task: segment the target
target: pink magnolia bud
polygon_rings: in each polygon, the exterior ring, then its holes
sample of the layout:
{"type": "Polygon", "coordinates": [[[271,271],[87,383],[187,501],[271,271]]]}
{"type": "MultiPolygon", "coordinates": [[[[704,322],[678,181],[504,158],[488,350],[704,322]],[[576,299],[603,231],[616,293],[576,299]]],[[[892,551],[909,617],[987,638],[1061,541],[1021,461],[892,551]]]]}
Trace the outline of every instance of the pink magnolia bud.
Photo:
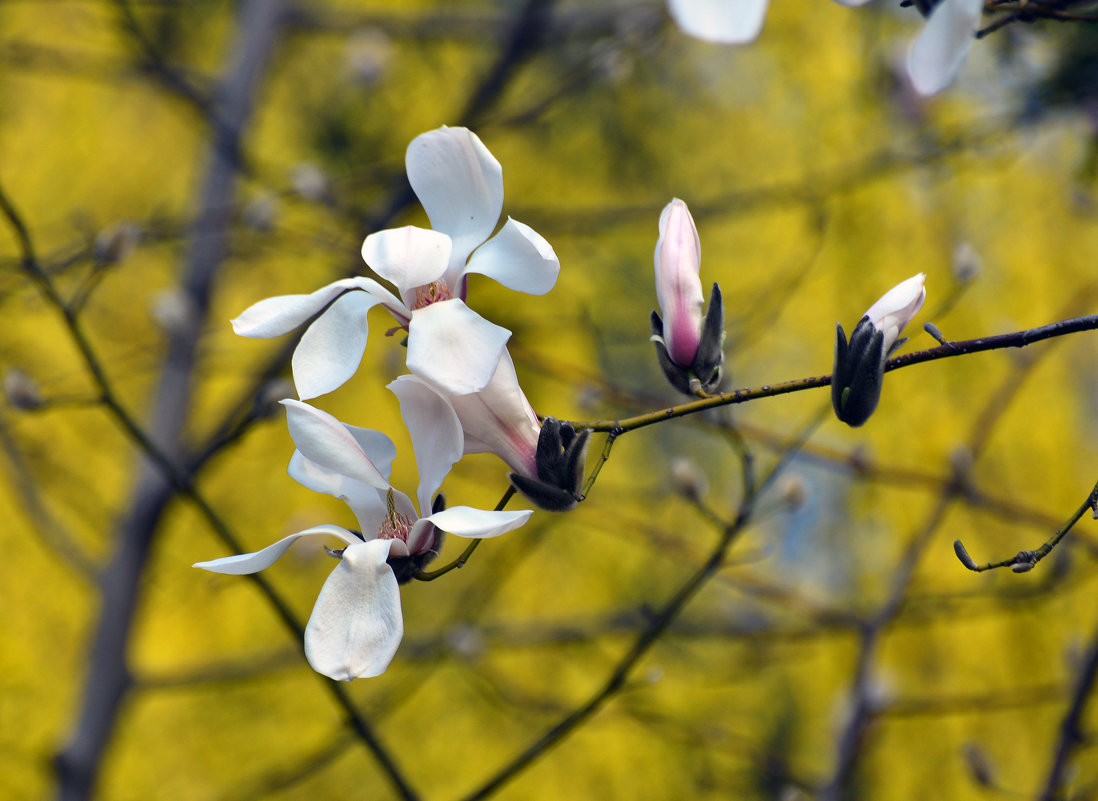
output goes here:
{"type": "Polygon", "coordinates": [[[698,351],[702,321],[702,308],[704,301],[700,279],[700,244],[695,225],[686,205],[682,200],[674,199],[664,208],[659,221],[659,237],[654,256],[656,291],[663,322],[663,339],[671,360],[682,368],[691,366],[698,351]]]}

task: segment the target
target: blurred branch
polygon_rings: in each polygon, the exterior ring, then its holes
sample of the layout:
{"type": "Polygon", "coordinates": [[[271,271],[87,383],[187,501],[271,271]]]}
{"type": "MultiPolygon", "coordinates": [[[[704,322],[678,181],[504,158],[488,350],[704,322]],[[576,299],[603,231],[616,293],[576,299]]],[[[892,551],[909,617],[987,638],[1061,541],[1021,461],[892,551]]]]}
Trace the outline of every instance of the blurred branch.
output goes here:
{"type": "MultiPolygon", "coordinates": [[[[600,688],[584,702],[539,737],[476,790],[465,797],[463,801],[480,801],[491,796],[591,717],[612,697],[625,687],[627,678],[642,658],[661,637],[689,601],[723,566],[729,549],[750,522],[757,494],[742,497],[735,518],[724,525],[717,543],[703,564],[689,577],[660,609],[652,613],[649,624],[615,666],[600,688]]],[[[814,419],[788,447],[783,457],[762,482],[757,483],[759,491],[773,480],[800,446],[818,426],[820,419],[814,419]]],[[[746,486],[756,486],[754,481],[746,480],[746,486]]],[[[745,463],[742,469],[751,469],[745,463]]]]}
{"type": "MultiPolygon", "coordinates": [[[[949,507],[958,497],[958,483],[950,483],[945,486],[923,523],[913,535],[892,574],[890,592],[861,631],[854,675],[849,692],[850,711],[839,735],[834,768],[830,777],[821,788],[818,801],[839,801],[846,795],[862,755],[869,728],[882,707],[875,683],[874,664],[878,658],[884,636],[904,610],[915,572],[934,535],[942,525],[949,507]]],[[[994,426],[1020,391],[1024,377],[1031,375],[1037,359],[1028,359],[1020,363],[989,396],[973,425],[968,445],[972,464],[979,458],[994,426]]],[[[1013,336],[1024,345],[1031,341],[1026,331],[1013,336]]],[[[1064,324],[1058,323],[1032,331],[1054,331],[1064,324]]],[[[906,356],[890,360],[890,365],[906,356]]],[[[977,344],[991,340],[972,340],[977,344]]]]}
{"type": "Polygon", "coordinates": [[[1071,696],[1071,702],[1060,726],[1060,735],[1055,747],[1053,759],[1039,801],[1056,801],[1062,797],[1062,788],[1068,761],[1072,753],[1084,740],[1084,735],[1081,729],[1082,720],[1098,674],[1098,629],[1092,638],[1086,659],[1080,668],[1071,696]]]}

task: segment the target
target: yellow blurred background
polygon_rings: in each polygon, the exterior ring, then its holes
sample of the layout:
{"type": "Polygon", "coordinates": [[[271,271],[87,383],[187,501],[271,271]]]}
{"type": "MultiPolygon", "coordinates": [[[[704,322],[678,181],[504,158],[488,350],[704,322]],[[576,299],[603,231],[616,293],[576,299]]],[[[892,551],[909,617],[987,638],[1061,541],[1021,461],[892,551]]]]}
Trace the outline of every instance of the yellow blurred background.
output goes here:
{"type": "MultiPolygon", "coordinates": [[[[958,341],[1017,330],[1093,312],[1098,294],[1098,221],[1093,118],[1068,56],[1098,50],[1083,25],[1010,26],[976,43],[958,84],[934,100],[914,97],[898,67],[921,18],[897,4],[773,3],[760,40],[744,48],[701,44],[676,31],[658,2],[417,3],[14,0],[0,7],[0,187],[34,246],[31,266],[9,215],[0,242],[0,356],[6,401],[0,408],[0,585],[6,624],[0,650],[0,798],[88,798],[59,779],[57,759],[99,713],[90,797],[101,799],[385,799],[411,795],[422,799],[501,798],[965,799],[1039,796],[1053,767],[1075,683],[1094,642],[1097,538],[1090,515],[1031,573],[966,572],[952,552],[959,537],[979,563],[1038,547],[1086,498],[1097,478],[1098,356],[1093,332],[890,372],[878,413],[860,430],[827,417],[796,455],[787,448],[830,403],[826,388],[790,394],[646,428],[619,438],[585,503],[482,545],[462,571],[402,588],[406,639],[387,673],[342,688],[396,767],[386,771],[252,580],[197,571],[190,564],[230,553],[211,518],[250,550],[320,522],[354,526],[346,505],[298,486],[284,473],[293,448],[274,400],[291,394],[285,340],[237,339],[227,322],[252,302],[362,272],[361,239],[379,228],[428,222],[403,183],[403,151],[415,135],[444,124],[470,126],[504,167],[505,212],[547,237],[563,268],[547,297],[526,296],[474,277],[469,304],[513,333],[510,348],[526,394],[539,414],[578,421],[621,418],[680,402],[661,377],[647,336],[658,216],[672,196],[688,202],[700,230],[703,283],[719,281],[725,300],[727,389],[830,373],[836,320],[848,330],[883,291],[918,271],[927,273],[928,303],[909,331],[908,351],[933,347],[924,320],[958,341]],[[758,482],[785,456],[723,562],[605,699],[598,695],[670,600],[709,557],[743,501],[745,465],[758,482]],[[126,419],[173,457],[188,490],[161,492],[162,509],[141,509],[159,483],[126,419]],[[111,693],[88,673],[99,648],[114,648],[130,671],[116,715],[95,710],[111,693]],[[567,734],[497,787],[487,783],[561,722],[567,734]],[[110,610],[127,571],[138,589],[132,620],[110,610]],[[150,523],[139,547],[125,540],[126,523],[145,513],[150,523]],[[682,494],[683,475],[703,488],[700,506],[682,494]],[[568,723],[594,697],[593,715],[568,723]]],[[[317,404],[349,423],[385,431],[398,445],[393,485],[415,488],[415,463],[388,382],[403,371],[403,354],[380,311],[360,374],[317,404]]],[[[334,563],[321,549],[301,546],[263,574],[300,622],[334,563]]],[[[491,507],[508,487],[504,465],[489,455],[463,459],[442,487],[450,503],[491,507]]],[[[1089,740],[1071,745],[1060,798],[1098,797],[1098,756],[1089,740]]],[[[451,537],[440,564],[461,552],[451,537]]],[[[604,446],[594,437],[588,469],[604,446]]]]}

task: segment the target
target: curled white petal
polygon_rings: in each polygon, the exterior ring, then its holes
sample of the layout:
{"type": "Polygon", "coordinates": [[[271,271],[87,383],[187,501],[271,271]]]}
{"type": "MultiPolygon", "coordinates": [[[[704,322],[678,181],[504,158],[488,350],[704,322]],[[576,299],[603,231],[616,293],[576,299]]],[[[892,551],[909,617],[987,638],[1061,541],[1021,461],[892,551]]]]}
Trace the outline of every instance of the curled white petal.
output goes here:
{"type": "Polygon", "coordinates": [[[340,474],[316,464],[295,450],[288,467],[288,474],[292,478],[313,491],[331,495],[345,502],[350,507],[359,523],[359,529],[367,539],[376,536],[386,516],[386,493],[377,488],[340,474]]]}
{"type": "Polygon", "coordinates": [[[310,665],[318,672],[331,678],[346,681],[356,678],[377,676],[385,671],[395,654],[403,635],[403,626],[398,585],[395,575],[386,562],[395,540],[373,540],[348,546],[321,590],[305,631],[305,652],[310,665]]]}
{"type": "Polygon", "coordinates": [[[450,237],[444,233],[412,226],[396,229],[388,229],[369,235],[362,245],[362,256],[366,263],[381,276],[395,285],[408,308],[413,307],[415,300],[415,288],[429,284],[443,277],[449,265],[452,247],[450,237]]]}
{"type": "Polygon", "coordinates": [[[509,218],[502,229],[475,251],[465,268],[465,272],[487,275],[509,289],[535,295],[545,294],[555,285],[560,269],[559,259],[548,242],[527,225],[509,218]]]}
{"type": "Polygon", "coordinates": [[[389,306],[395,305],[396,309],[403,309],[403,304],[387,290],[374,280],[362,276],[334,282],[312,293],[278,296],[265,299],[254,304],[231,322],[236,334],[253,338],[267,338],[280,336],[297,328],[342,294],[354,290],[361,290],[389,306]]]}
{"type": "Polygon", "coordinates": [[[368,311],[380,302],[378,298],[359,292],[350,292],[338,298],[306,330],[293,354],[292,369],[295,386],[301,399],[309,399],[333,391],[353,376],[361,361],[368,339],[368,311]]]}
{"type": "Polygon", "coordinates": [[[760,33],[766,15],[768,0],[668,0],[668,7],[671,17],[683,32],[690,36],[709,42],[725,44],[740,44],[753,41],[760,33]]]}
{"type": "Polygon", "coordinates": [[[406,375],[407,381],[396,380],[387,386],[398,397],[402,416],[411,437],[420,478],[418,500],[421,511],[430,512],[432,498],[453,465],[463,455],[463,431],[457,416],[449,401],[422,381],[406,375]]]}
{"type": "Polygon", "coordinates": [[[308,459],[325,468],[382,490],[389,490],[388,475],[382,474],[344,424],[328,413],[291,398],[280,402],[287,408],[287,420],[290,434],[298,450],[308,459]]]}
{"type": "Polygon", "coordinates": [[[463,265],[471,252],[488,238],[496,227],[503,206],[503,183],[501,166],[475,134],[464,127],[443,127],[417,136],[409,145],[406,155],[406,168],[409,182],[429,217],[433,229],[449,235],[454,240],[450,263],[456,267],[463,265]]]}
{"type": "Polygon", "coordinates": [[[942,0],[932,11],[921,33],[914,41],[908,53],[907,70],[913,86],[920,94],[929,96],[938,93],[951,84],[962,67],[972,43],[982,15],[984,0],[942,0]]]}
{"type": "Polygon", "coordinates": [[[525,524],[533,513],[532,510],[500,511],[486,511],[464,506],[456,506],[430,515],[424,518],[444,531],[468,538],[488,538],[497,536],[515,529],[525,524]]]}
{"type": "Polygon", "coordinates": [[[488,321],[467,307],[461,300],[453,299],[429,305],[414,312],[409,328],[407,352],[407,366],[413,372],[448,393],[463,394],[481,389],[491,380],[511,332],[488,321]]]}
{"type": "Polygon", "coordinates": [[[213,572],[232,575],[242,575],[258,572],[275,563],[298,540],[304,537],[317,536],[335,537],[350,545],[362,541],[344,528],[332,525],[320,525],[288,536],[257,552],[235,555],[207,561],[197,562],[192,566],[213,572]]]}

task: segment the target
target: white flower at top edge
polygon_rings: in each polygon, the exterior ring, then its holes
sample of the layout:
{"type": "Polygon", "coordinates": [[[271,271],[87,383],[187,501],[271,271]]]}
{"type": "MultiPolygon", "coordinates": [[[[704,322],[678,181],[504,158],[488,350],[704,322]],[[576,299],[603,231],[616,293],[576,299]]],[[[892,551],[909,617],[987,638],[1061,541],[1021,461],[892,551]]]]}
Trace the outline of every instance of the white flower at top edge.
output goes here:
{"type": "Polygon", "coordinates": [[[330,392],[349,380],[360,363],[368,338],[367,312],[378,304],[384,306],[408,334],[407,366],[414,373],[450,393],[461,394],[482,389],[491,378],[511,332],[488,321],[465,305],[469,273],[487,275],[510,289],[541,295],[553,288],[560,264],[550,244],[526,225],[511,219],[492,237],[503,207],[502,168],[475,134],[464,128],[442,128],[415,137],[406,155],[407,175],[431,222],[433,231],[414,227],[384,230],[366,237],[361,254],[374,272],[397,287],[399,298],[376,281],[363,277],[339,280],[310,294],[273,297],[256,303],[232,322],[239,335],[264,338],[283,335],[314,318],[294,353],[292,368],[299,397],[308,399],[330,392]]]}
{"type": "Polygon", "coordinates": [[[977,31],[984,7],[984,0],[942,0],[932,10],[922,32],[913,42],[907,57],[907,72],[916,91],[925,96],[936,94],[951,85],[964,63],[977,31]]]}
{"type": "Polygon", "coordinates": [[[421,517],[407,495],[391,488],[388,479],[396,449],[382,433],[345,425],[329,414],[296,400],[285,400],[289,429],[297,449],[290,463],[289,474],[308,488],[343,499],[356,515],[362,534],[334,525],[321,525],[290,535],[260,551],[197,563],[196,568],[236,575],[258,572],[274,563],[300,538],[312,536],[335,537],[344,544],[338,563],[321,590],[305,631],[305,653],[312,668],[338,681],[379,675],[388,667],[403,636],[403,627],[397,576],[390,564],[391,559],[424,557],[436,547],[438,530],[473,538],[495,537],[525,524],[532,511],[486,511],[461,506],[430,513],[433,496],[463,449],[460,425],[452,414],[420,420],[411,431],[420,478],[417,495],[421,517]]]}

